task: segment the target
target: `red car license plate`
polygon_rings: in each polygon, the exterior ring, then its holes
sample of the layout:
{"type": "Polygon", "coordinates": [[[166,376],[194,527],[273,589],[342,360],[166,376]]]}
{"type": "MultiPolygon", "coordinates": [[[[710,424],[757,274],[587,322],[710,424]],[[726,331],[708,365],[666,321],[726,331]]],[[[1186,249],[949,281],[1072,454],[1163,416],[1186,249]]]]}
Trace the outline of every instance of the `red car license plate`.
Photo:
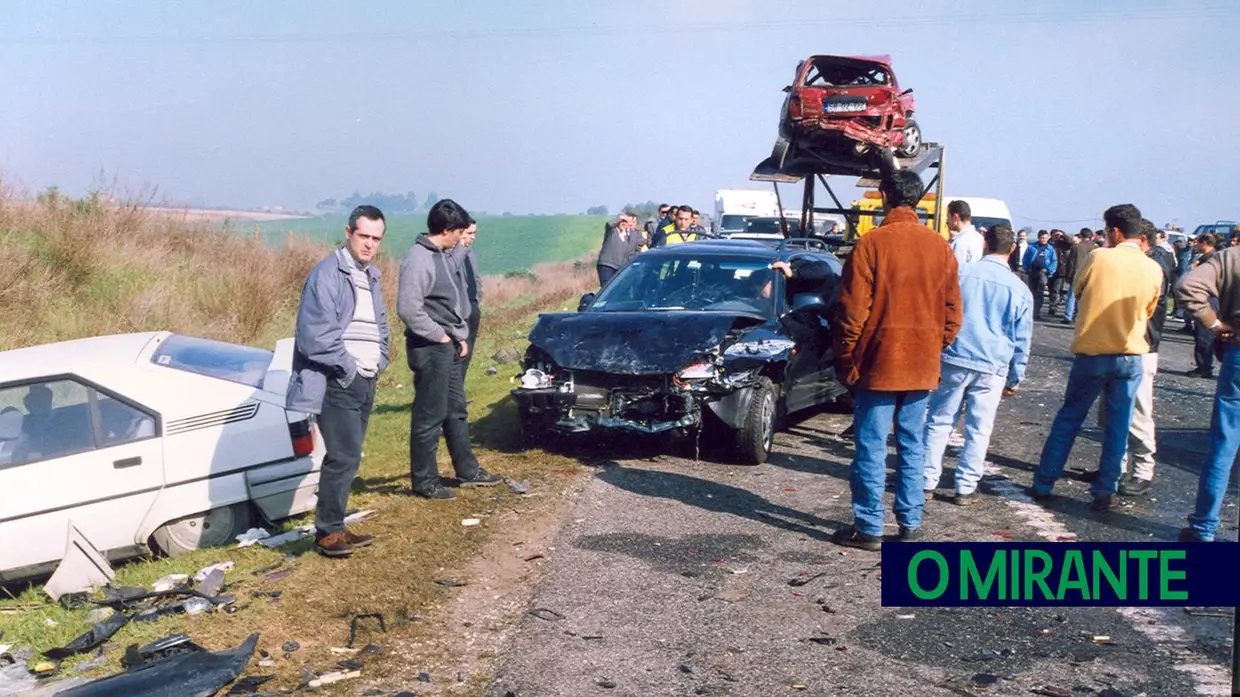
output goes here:
{"type": "Polygon", "coordinates": [[[845,102],[829,103],[825,105],[827,113],[838,113],[861,112],[866,110],[866,101],[856,101],[854,102],[845,102]]]}

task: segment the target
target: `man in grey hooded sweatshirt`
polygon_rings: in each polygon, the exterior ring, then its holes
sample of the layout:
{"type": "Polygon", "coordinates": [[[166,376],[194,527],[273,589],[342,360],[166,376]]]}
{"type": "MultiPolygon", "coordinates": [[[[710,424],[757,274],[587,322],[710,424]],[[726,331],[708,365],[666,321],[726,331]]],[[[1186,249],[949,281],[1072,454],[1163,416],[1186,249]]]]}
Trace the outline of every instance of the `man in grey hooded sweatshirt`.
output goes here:
{"type": "Polygon", "coordinates": [[[445,436],[454,469],[462,487],[495,485],[503,481],[481,467],[473,452],[469,437],[464,382],[465,358],[473,347],[468,345],[471,304],[462,268],[449,257],[470,225],[471,217],[460,205],[449,198],[436,203],[427,214],[428,233],[418,236],[402,264],[399,278],[397,311],[406,326],[405,338],[409,366],[413,373],[414,391],[410,430],[411,481],[413,493],[431,499],[453,499],[456,495],[442,485],[438,473],[437,448],[440,432],[445,436]]]}

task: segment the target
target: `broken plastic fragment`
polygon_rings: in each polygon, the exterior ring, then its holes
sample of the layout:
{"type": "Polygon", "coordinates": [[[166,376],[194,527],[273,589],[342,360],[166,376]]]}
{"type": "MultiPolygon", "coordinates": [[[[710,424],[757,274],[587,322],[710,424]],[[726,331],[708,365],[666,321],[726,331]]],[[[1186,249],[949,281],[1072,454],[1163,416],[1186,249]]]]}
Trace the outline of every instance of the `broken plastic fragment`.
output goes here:
{"type": "Polygon", "coordinates": [[[513,492],[519,494],[526,494],[530,489],[530,483],[528,479],[526,479],[519,483],[510,477],[505,476],[504,480],[513,492]]]}
{"type": "Polygon", "coordinates": [[[250,546],[261,540],[271,537],[270,532],[263,528],[250,528],[245,532],[235,537],[238,542],[237,548],[242,548],[250,546]]]}
{"type": "Polygon", "coordinates": [[[355,671],[327,673],[314,679],[310,680],[307,686],[311,688],[315,688],[349,679],[357,678],[361,676],[361,671],[355,671]]]}
{"type": "Polygon", "coordinates": [[[195,597],[184,601],[183,606],[187,615],[195,615],[200,614],[208,610],[212,607],[212,603],[208,600],[195,597]]]}
{"type": "Polygon", "coordinates": [[[103,644],[130,620],[129,615],[115,615],[93,626],[86,632],[71,641],[63,647],[49,649],[43,652],[44,656],[59,661],[71,656],[87,652],[103,644]]]}
{"type": "Polygon", "coordinates": [[[215,564],[202,568],[195,574],[194,579],[197,583],[202,583],[212,572],[217,570],[222,573],[232,571],[234,567],[234,563],[230,561],[215,564]]]}
{"type": "Polygon", "coordinates": [[[559,621],[565,619],[565,618],[562,614],[546,608],[535,608],[528,613],[533,616],[548,621],[559,621]]]}
{"type": "Polygon", "coordinates": [[[185,574],[171,574],[156,581],[152,586],[152,590],[156,592],[164,592],[172,590],[176,588],[188,580],[189,576],[185,574]]]}
{"type": "Polygon", "coordinates": [[[249,661],[260,635],[252,634],[238,647],[218,652],[195,651],[178,655],[137,671],[128,671],[77,686],[59,693],[57,697],[107,697],[113,695],[125,695],[129,697],[171,697],[175,695],[212,695],[237,678],[249,661]]]}
{"type": "Polygon", "coordinates": [[[461,525],[465,527],[470,527],[479,525],[481,521],[476,518],[466,518],[461,521],[461,525]]]}

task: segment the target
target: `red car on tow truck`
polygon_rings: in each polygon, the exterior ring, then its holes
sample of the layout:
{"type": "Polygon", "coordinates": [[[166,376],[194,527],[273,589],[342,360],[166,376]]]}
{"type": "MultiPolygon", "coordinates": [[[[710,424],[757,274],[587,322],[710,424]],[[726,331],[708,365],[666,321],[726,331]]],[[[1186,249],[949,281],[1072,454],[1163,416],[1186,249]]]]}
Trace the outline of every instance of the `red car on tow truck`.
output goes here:
{"type": "Polygon", "coordinates": [[[893,150],[898,157],[911,158],[919,154],[922,144],[920,128],[913,118],[915,103],[911,88],[902,90],[891,66],[890,56],[850,56],[816,55],[799,62],[793,84],[783,88],[787,94],[780,120],[779,137],[788,141],[790,151],[806,152],[830,159],[863,157],[875,150],[893,150]]]}

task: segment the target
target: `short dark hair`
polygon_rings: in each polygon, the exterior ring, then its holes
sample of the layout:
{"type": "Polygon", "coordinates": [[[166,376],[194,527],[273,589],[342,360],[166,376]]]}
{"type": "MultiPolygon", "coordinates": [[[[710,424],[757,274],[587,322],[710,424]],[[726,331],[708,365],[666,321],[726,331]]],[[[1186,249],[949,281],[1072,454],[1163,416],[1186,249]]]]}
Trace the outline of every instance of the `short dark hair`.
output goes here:
{"type": "Polygon", "coordinates": [[[386,223],[384,215],[379,208],[372,205],[359,205],[350,214],[347,225],[348,229],[352,231],[357,229],[358,220],[362,218],[386,223]]]}
{"type": "Polygon", "coordinates": [[[1092,236],[1093,232],[1089,227],[1082,227],[1078,234],[1079,237],[1088,236],[1092,236]]]}
{"type": "Polygon", "coordinates": [[[1015,244],[1015,234],[1010,226],[1000,223],[991,226],[985,231],[984,236],[988,253],[995,254],[1009,254],[1015,244]]]}
{"type": "Polygon", "coordinates": [[[1207,233],[1200,234],[1196,239],[1197,242],[1204,242],[1213,247],[1218,247],[1218,238],[1212,233],[1207,233]]]}
{"type": "Polygon", "coordinates": [[[880,192],[886,196],[887,204],[892,209],[903,206],[916,206],[922,197],[923,185],[921,178],[914,172],[910,170],[897,170],[886,175],[880,183],[880,192]]]}
{"type": "Polygon", "coordinates": [[[1134,204],[1118,204],[1107,209],[1104,213],[1104,221],[1107,230],[1119,229],[1123,235],[1125,239],[1133,239],[1139,236],[1141,231],[1142,214],[1134,204]]]}
{"type": "Polygon", "coordinates": [[[1158,230],[1156,226],[1153,222],[1143,218],[1139,223],[1139,229],[1138,236],[1145,236],[1150,245],[1154,243],[1158,235],[1158,230]]]}
{"type": "Polygon", "coordinates": [[[448,230],[468,228],[472,219],[466,210],[452,199],[441,199],[432,206],[427,216],[427,226],[429,235],[438,235],[448,230]]]}
{"type": "Polygon", "coordinates": [[[957,214],[962,221],[971,221],[971,209],[968,203],[962,200],[954,200],[949,203],[947,210],[949,216],[957,214]]]}

